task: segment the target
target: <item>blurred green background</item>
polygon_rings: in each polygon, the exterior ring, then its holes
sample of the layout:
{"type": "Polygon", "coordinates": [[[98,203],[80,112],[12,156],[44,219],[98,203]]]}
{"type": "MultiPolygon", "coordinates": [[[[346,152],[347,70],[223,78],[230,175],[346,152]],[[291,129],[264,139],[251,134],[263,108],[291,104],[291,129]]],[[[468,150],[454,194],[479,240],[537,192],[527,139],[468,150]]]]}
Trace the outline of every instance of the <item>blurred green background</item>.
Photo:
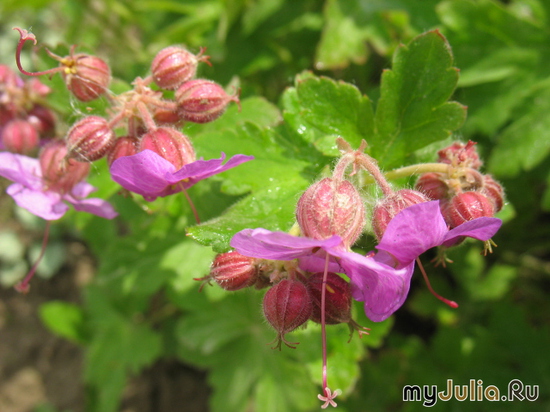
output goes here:
{"type": "MultiPolygon", "coordinates": [[[[241,99],[264,97],[267,109],[279,105],[283,90],[294,85],[294,77],[305,70],[353,84],[376,103],[382,71],[391,67],[391,57],[397,46],[428,30],[438,28],[450,44],[461,77],[453,99],[469,107],[467,120],[455,137],[474,140],[485,162],[484,170],[494,175],[506,188],[507,204],[500,216],[505,222],[495,239],[498,246],[492,256],[482,257],[479,243],[452,250],[448,256],[455,262],[442,269],[429,264],[430,255],[424,259],[436,291],[460,303],[459,309],[451,310],[432,297],[416,275],[408,301],[390,320],[377,324],[367,321],[356,308],[361,321],[372,329],[372,336],[346,346],[346,329],[335,331],[348,363],[330,365],[348,386],[337,408],[343,411],[422,411],[421,402],[402,402],[403,385],[436,385],[442,391],[450,378],[455,384],[468,385],[471,378],[499,388],[503,392],[513,378],[540,388],[537,402],[441,401],[434,406],[435,411],[550,410],[550,189],[550,0],[298,0],[90,1],[4,0],[0,6],[0,62],[11,65],[18,36],[11,27],[32,28],[40,43],[63,55],[72,43],[109,61],[117,89],[123,90],[137,76],[145,76],[155,52],[171,44],[184,44],[195,52],[205,46],[213,67],[201,65],[200,76],[241,87],[241,99]]],[[[67,237],[82,239],[96,259],[97,275],[82,288],[82,299],[77,305],[60,299],[45,303],[40,311],[44,323],[54,332],[85,348],[84,384],[85,402],[73,411],[107,412],[118,410],[128,378],[159,362],[181,362],[208,373],[210,409],[214,411],[316,411],[315,393],[303,380],[318,379],[320,348],[314,332],[297,332],[302,343],[294,353],[271,353],[264,346],[273,339],[260,314],[261,292],[250,291],[228,295],[213,287],[200,294],[191,279],[206,274],[213,251],[185,239],[185,228],[191,221],[178,200],[164,199],[149,206],[149,214],[129,199],[114,199],[127,223],[126,236],[119,237],[120,229],[99,219],[71,214],[57,227],[53,237],[62,245],[67,237]],[[280,367],[279,375],[268,373],[280,367]]],[[[221,203],[212,204],[208,189],[219,191],[219,181],[195,188],[192,194],[207,217],[214,217],[237,198],[228,192],[221,203]]],[[[57,75],[49,82],[57,90],[51,101],[62,120],[74,120],[75,110],[57,75]]],[[[100,163],[93,184],[101,185],[100,195],[112,195],[117,190],[100,163]]],[[[25,46],[25,66],[48,67],[53,64],[41,50],[31,59],[31,45],[25,46]]],[[[13,211],[9,202],[3,201],[3,223],[15,218],[30,230],[38,224],[13,211]]],[[[22,253],[2,258],[2,278],[23,258],[22,253]]],[[[58,411],[61,406],[47,402],[36,411],[58,411]]],[[[7,249],[13,250],[18,241],[7,239],[7,249]]],[[[182,403],[180,411],[198,411],[182,403]]]]}

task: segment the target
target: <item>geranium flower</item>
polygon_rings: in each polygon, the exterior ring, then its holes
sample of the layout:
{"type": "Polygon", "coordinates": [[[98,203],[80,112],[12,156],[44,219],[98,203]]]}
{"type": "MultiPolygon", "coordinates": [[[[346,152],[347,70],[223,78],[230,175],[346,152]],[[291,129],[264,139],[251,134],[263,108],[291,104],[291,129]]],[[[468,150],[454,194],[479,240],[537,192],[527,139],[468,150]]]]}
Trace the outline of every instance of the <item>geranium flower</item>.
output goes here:
{"type": "Polygon", "coordinates": [[[91,213],[104,218],[111,219],[119,215],[107,201],[97,198],[87,198],[96,188],[84,181],[77,183],[68,193],[62,193],[48,188],[42,177],[42,173],[38,159],[7,152],[0,152],[0,175],[14,182],[7,189],[7,193],[13,198],[17,205],[46,220],[56,220],[62,217],[69,209],[68,203],[72,205],[76,210],[91,213]]]}
{"type": "Polygon", "coordinates": [[[498,231],[502,222],[496,218],[482,217],[465,223],[451,230],[446,225],[440,211],[438,200],[410,206],[395,216],[389,224],[377,248],[378,253],[370,252],[365,256],[346,250],[337,235],[325,240],[317,240],[292,236],[281,232],[271,232],[264,229],[246,229],[236,234],[231,241],[231,246],[245,256],[277,260],[286,260],[299,259],[301,268],[310,271],[323,270],[324,259],[319,249],[331,256],[329,270],[344,273],[350,278],[354,300],[365,302],[364,309],[368,318],[377,322],[385,320],[403,304],[407,296],[416,258],[432,247],[443,245],[448,247],[464,237],[470,237],[485,241],[489,239],[498,231]]]}
{"type": "Polygon", "coordinates": [[[224,164],[225,155],[223,152],[220,159],[203,160],[201,159],[183,166],[177,171],[174,165],[153,151],[146,149],[134,155],[122,157],[114,161],[110,169],[113,180],[128,190],[141,195],[148,201],[152,201],[159,197],[167,196],[187,189],[202,180],[232,168],[240,164],[253,159],[253,157],[239,154],[234,156],[224,164]]]}

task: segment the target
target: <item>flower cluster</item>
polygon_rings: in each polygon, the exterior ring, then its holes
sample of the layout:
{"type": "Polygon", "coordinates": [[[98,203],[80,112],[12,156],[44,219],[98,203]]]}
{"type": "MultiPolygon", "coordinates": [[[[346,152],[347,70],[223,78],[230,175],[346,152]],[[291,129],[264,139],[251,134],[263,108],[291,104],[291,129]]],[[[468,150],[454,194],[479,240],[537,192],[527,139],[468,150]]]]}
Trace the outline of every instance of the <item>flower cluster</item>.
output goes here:
{"type": "MultiPolygon", "coordinates": [[[[296,347],[285,339],[284,335],[311,320],[321,324],[323,340],[323,393],[318,397],[324,402],[323,407],[336,406],[334,399],[338,391],[332,392],[327,385],[325,324],[347,323],[361,334],[365,333],[351,318],[351,298],[363,302],[367,317],[376,322],[383,321],[401,307],[407,297],[416,262],[421,254],[434,247],[450,247],[459,243],[467,236],[487,243],[501,226],[501,221],[493,216],[497,209],[493,207],[482,214],[477,212],[477,205],[465,206],[471,213],[463,213],[464,219],[450,224],[443,213],[448,207],[442,197],[433,200],[433,194],[427,190],[400,189],[395,192],[377,166],[376,161],[364,153],[365,141],[358,150],[354,150],[342,139],[337,139],[342,155],[331,176],[318,181],[308,188],[298,201],[296,215],[300,236],[282,232],[274,232],[260,228],[243,230],[234,235],[230,245],[236,250],[218,256],[214,263],[209,277],[229,291],[251,286],[269,287],[263,303],[265,317],[277,332],[277,348],[283,342],[291,347],[296,347]],[[350,249],[366,229],[366,210],[362,196],[350,178],[360,170],[368,171],[383,195],[373,206],[371,227],[378,242],[376,250],[365,254],[356,253],[350,249]],[[348,284],[339,274],[349,277],[348,284]]],[[[439,152],[440,160],[435,169],[441,176],[440,181],[446,184],[448,197],[452,187],[458,193],[457,180],[466,189],[470,176],[481,176],[478,169],[480,165],[471,142],[465,145],[457,143],[439,152]],[[440,172],[444,167],[448,175],[440,172]]],[[[501,186],[493,180],[495,187],[489,191],[483,184],[477,192],[489,197],[494,192],[502,194],[501,186]]],[[[436,294],[425,277],[429,288],[436,297],[453,307],[459,305],[436,294]]],[[[426,165],[405,170],[428,170],[426,165]]]]}
{"type": "MultiPolygon", "coordinates": [[[[218,159],[197,159],[191,140],[180,131],[185,122],[203,123],[212,121],[222,115],[230,102],[240,103],[237,95],[230,95],[219,85],[209,80],[195,78],[199,62],[209,62],[202,50],[197,56],[180,46],[171,46],[160,51],[151,62],[151,75],[144,78],[136,78],[130,91],[117,95],[110,91],[111,71],[108,64],[97,56],[76,52],[76,46],[71,47],[69,55],[60,57],[46,49],[48,55],[60,63],[57,67],[41,72],[28,72],[21,65],[21,55],[24,44],[28,41],[37,42],[34,34],[16,27],[20,37],[16,52],[16,63],[21,73],[33,78],[25,82],[6,66],[0,66],[0,128],[1,136],[0,175],[14,182],[6,191],[19,206],[48,221],[45,231],[42,254],[46,246],[49,229],[49,222],[61,218],[72,205],[75,209],[111,219],[118,215],[112,206],[103,199],[87,197],[96,189],[85,181],[90,169],[90,163],[103,158],[107,158],[112,178],[126,189],[141,195],[149,201],[188,189],[199,181],[250,160],[252,156],[236,155],[224,163],[225,153],[218,159]],[[68,90],[78,101],[87,102],[104,96],[110,105],[105,115],[88,115],[74,123],[63,138],[54,138],[55,118],[45,99],[51,90],[33,76],[61,74],[68,90]],[[38,152],[38,158],[24,156],[38,152]],[[40,138],[49,139],[41,143],[40,138]]],[[[26,292],[41,255],[27,276],[16,288],[26,292]]],[[[189,197],[185,193],[198,223],[199,217],[189,197]]]]}
{"type": "Polygon", "coordinates": [[[33,76],[60,72],[68,89],[76,99],[86,102],[106,94],[110,104],[107,116],[89,115],[75,122],[66,134],[67,158],[82,162],[92,162],[106,157],[109,164],[112,178],[126,189],[142,195],[150,202],[158,197],[183,191],[199,181],[253,159],[249,156],[237,155],[224,164],[225,156],[222,152],[220,159],[198,160],[190,138],[179,130],[186,122],[203,123],[213,121],[222,115],[230,102],[240,103],[237,95],[230,95],[218,84],[209,80],[195,78],[199,63],[209,61],[202,51],[196,56],[181,46],[171,46],[161,50],[152,60],[150,75],[144,78],[139,77],[134,80],[132,89],[117,96],[108,89],[110,81],[110,70],[108,64],[97,56],[75,52],[75,47],[71,47],[69,56],[59,57],[48,51],[49,55],[61,63],[58,67],[41,72],[32,73],[23,69],[20,62],[20,54],[25,41],[37,42],[35,36],[25,30],[18,29],[20,36],[16,57],[19,69],[24,74],[33,76]],[[172,91],[173,98],[166,98],[164,91],[172,91]]]}

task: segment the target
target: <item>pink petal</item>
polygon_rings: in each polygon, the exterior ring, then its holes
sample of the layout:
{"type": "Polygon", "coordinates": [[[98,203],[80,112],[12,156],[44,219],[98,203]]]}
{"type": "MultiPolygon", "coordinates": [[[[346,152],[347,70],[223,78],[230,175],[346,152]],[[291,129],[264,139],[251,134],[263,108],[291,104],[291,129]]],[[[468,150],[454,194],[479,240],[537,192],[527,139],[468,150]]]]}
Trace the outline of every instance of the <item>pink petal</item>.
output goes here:
{"type": "Polygon", "coordinates": [[[192,163],[185,165],[178,171],[167,177],[167,180],[172,183],[182,182],[183,186],[186,190],[198,182],[214,175],[218,174],[235,167],[243,163],[254,159],[254,157],[240,154],[234,156],[227,161],[225,165],[222,164],[226,156],[222,151],[220,159],[198,160],[192,163]]]}
{"type": "Polygon", "coordinates": [[[291,260],[306,256],[312,253],[314,249],[321,248],[325,249],[334,247],[340,245],[342,241],[340,237],[335,235],[328,239],[322,240],[317,240],[304,237],[298,237],[282,232],[274,232],[261,228],[256,229],[246,229],[241,231],[234,235],[230,243],[238,252],[245,256],[276,260],[291,260]]]}
{"type": "Polygon", "coordinates": [[[404,267],[397,269],[383,262],[393,261],[391,256],[386,256],[386,252],[380,252],[373,257],[362,256],[356,253],[338,250],[333,250],[328,252],[340,258],[340,263],[351,281],[352,289],[352,295],[355,300],[365,302],[364,309],[367,317],[373,321],[378,322],[385,320],[398,309],[402,306],[409,292],[411,279],[414,271],[414,262],[404,267]]]}
{"type": "Polygon", "coordinates": [[[386,251],[394,256],[399,261],[400,267],[408,266],[412,262],[420,255],[429,249],[433,247],[441,245],[447,234],[448,230],[447,226],[441,214],[438,201],[432,201],[415,205],[408,207],[396,215],[390,222],[380,242],[375,248],[386,251]]]}
{"type": "Polygon", "coordinates": [[[46,220],[56,220],[60,218],[65,214],[69,207],[61,201],[61,196],[57,193],[49,191],[44,191],[30,189],[16,182],[8,187],[7,192],[15,201],[17,205],[46,220]]]}
{"type": "Polygon", "coordinates": [[[135,155],[122,157],[114,161],[110,169],[113,180],[128,190],[141,195],[155,198],[159,196],[171,183],[167,181],[166,176],[172,174],[175,168],[172,164],[151,150],[145,150],[135,155]]]}
{"type": "Polygon", "coordinates": [[[32,158],[27,156],[5,152],[0,152],[0,175],[16,183],[18,183],[30,188],[41,189],[43,185],[41,179],[42,175],[38,159],[32,158]]]}
{"type": "Polygon", "coordinates": [[[107,219],[112,219],[118,215],[110,203],[104,200],[99,198],[79,199],[66,195],[65,194],[64,199],[71,203],[75,209],[74,210],[87,212],[107,219]]]}
{"type": "Polygon", "coordinates": [[[485,241],[493,237],[500,228],[502,224],[501,220],[497,218],[485,217],[481,217],[464,223],[449,231],[445,237],[443,244],[446,246],[451,246],[459,241],[464,237],[471,237],[483,241],[485,241]]]}

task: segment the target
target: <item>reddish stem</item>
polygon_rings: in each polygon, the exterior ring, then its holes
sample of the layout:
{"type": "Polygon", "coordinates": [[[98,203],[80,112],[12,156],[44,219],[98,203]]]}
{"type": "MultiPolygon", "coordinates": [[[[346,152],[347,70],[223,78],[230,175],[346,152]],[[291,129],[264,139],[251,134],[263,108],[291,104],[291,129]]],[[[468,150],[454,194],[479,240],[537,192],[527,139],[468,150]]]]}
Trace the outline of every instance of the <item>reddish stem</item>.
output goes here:
{"type": "Polygon", "coordinates": [[[19,292],[24,293],[28,293],[30,288],[29,284],[35,274],[37,268],[44,255],[48,241],[49,237],[49,232],[51,224],[51,221],[46,221],[46,225],[43,238],[41,250],[39,256],[23,280],[17,284],[13,287],[19,292]]]}
{"type": "Polygon", "coordinates": [[[427,286],[429,290],[435,297],[443,302],[452,308],[456,309],[459,305],[455,302],[445,298],[435,292],[432,287],[430,283],[427,275],[419,258],[416,259],[416,260],[427,286]]]}
{"type": "Polygon", "coordinates": [[[187,191],[182,186],[182,191],[186,199],[189,204],[197,224],[199,224],[201,223],[200,218],[198,212],[187,191]]]}
{"type": "Polygon", "coordinates": [[[16,63],[19,70],[22,73],[29,76],[36,76],[56,73],[64,70],[66,67],[61,66],[47,70],[38,72],[29,72],[22,68],[21,59],[20,61],[22,49],[26,41],[32,40],[34,45],[36,45],[37,41],[35,36],[31,33],[26,30],[15,27],[13,30],[17,30],[20,34],[20,39],[17,46],[16,53],[16,63]]]}

